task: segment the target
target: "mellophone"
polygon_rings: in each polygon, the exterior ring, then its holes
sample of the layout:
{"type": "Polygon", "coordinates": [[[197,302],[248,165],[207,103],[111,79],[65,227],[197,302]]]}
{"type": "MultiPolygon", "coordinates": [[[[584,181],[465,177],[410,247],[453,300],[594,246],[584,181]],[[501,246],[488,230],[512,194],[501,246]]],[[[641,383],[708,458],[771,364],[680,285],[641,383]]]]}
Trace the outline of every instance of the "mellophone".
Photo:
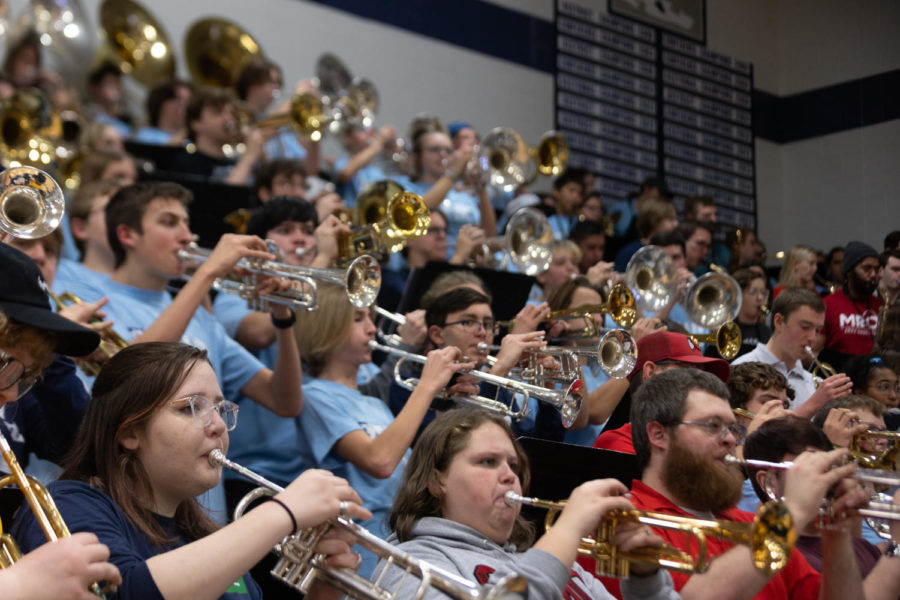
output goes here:
{"type": "MultiPolygon", "coordinates": [[[[304,594],[317,578],[358,600],[389,600],[396,596],[397,590],[386,590],[379,585],[388,568],[393,567],[404,569],[406,573],[421,580],[413,597],[421,599],[431,586],[456,600],[523,600],[527,597],[528,583],[524,577],[513,574],[503,577],[490,590],[402,551],[353,522],[347,514],[342,514],[319,526],[287,537],[275,549],[281,556],[271,574],[304,594]],[[387,562],[380,575],[370,580],[349,569],[335,568],[328,565],[324,556],[314,551],[316,544],[328,530],[335,527],[350,532],[359,544],[387,562]]],[[[209,456],[210,465],[227,467],[260,486],[249,493],[237,504],[234,516],[235,520],[241,517],[251,503],[262,496],[271,496],[285,489],[246,468],[227,459],[221,450],[213,450],[209,456]]],[[[407,579],[403,578],[400,585],[407,579]]]]}

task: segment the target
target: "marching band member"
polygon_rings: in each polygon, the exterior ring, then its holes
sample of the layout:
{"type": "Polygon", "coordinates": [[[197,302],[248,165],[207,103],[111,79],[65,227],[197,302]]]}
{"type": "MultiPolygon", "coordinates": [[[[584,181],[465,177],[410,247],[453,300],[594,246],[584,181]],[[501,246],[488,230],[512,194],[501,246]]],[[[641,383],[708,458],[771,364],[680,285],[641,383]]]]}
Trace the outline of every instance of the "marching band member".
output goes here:
{"type": "Polygon", "coordinates": [[[187,81],[172,79],[158,84],[151,88],[147,96],[146,105],[146,112],[149,124],[138,129],[135,133],[133,139],[139,143],[156,145],[181,146],[186,142],[187,135],[186,120],[186,112],[193,93],[193,86],[187,81]]]}
{"type": "MultiPolygon", "coordinates": [[[[740,287],[742,295],[741,310],[734,319],[740,329],[742,337],[742,342],[737,357],[752,351],[759,343],[766,344],[771,336],[771,329],[762,321],[762,307],[767,301],[768,293],[765,276],[754,270],[748,269],[740,269],[732,275],[740,287]]],[[[710,344],[704,352],[707,356],[721,357],[715,344],[710,344]]]]}
{"type": "MultiPolygon", "coordinates": [[[[73,532],[92,531],[111,549],[110,561],[123,573],[118,598],[260,598],[256,583],[244,572],[287,535],[313,527],[337,515],[341,506],[351,515],[361,519],[371,516],[347,481],[325,471],[308,470],[281,493],[220,530],[205,514],[195,498],[218,484],[222,469],[208,462],[211,450],[228,450],[228,433],[237,423],[237,405],[225,400],[205,351],[175,342],[137,344],[121,351],[106,364],[94,384],[93,397],[60,479],[49,486],[62,517],[73,532]]],[[[32,513],[22,511],[14,524],[13,533],[27,551],[40,547],[45,539],[32,513]]],[[[359,557],[350,555],[347,543],[333,540],[320,544],[318,551],[334,555],[345,566],[354,567],[359,557]]]]}
{"type": "Polygon", "coordinates": [[[797,245],[789,249],[785,256],[783,264],[779,274],[779,280],[773,291],[773,301],[786,287],[800,287],[816,292],[814,277],[817,269],[816,251],[812,248],[804,245],[797,245]]]}
{"type": "MultiPolygon", "coordinates": [[[[53,352],[84,356],[96,347],[99,340],[97,334],[53,313],[50,309],[39,269],[26,255],[0,243],[0,272],[4,286],[0,293],[0,432],[7,440],[19,463],[27,466],[29,455],[34,454],[43,459],[58,460],[71,444],[77,425],[87,405],[87,394],[75,376],[72,361],[53,352]]],[[[15,600],[73,598],[96,598],[87,590],[90,583],[102,580],[117,584],[122,581],[118,569],[108,561],[109,549],[92,533],[79,533],[31,551],[9,568],[0,569],[0,585],[4,598],[15,600]]],[[[0,461],[0,472],[8,472],[6,461],[0,461]]]]}
{"type": "Polygon", "coordinates": [[[825,322],[825,306],[822,300],[816,293],[804,288],[795,287],[785,289],[772,304],[772,323],[774,331],[766,344],[759,342],[754,350],[735,359],[732,364],[736,365],[748,362],[760,362],[774,366],[786,377],[795,394],[791,407],[798,416],[811,417],[820,406],[830,399],[850,393],[852,386],[850,379],[842,372],[827,378],[816,387],[812,373],[803,367],[802,359],[807,358],[806,347],[812,347],[818,334],[825,322]]]}
{"type": "MultiPolygon", "coordinates": [[[[622,495],[627,490],[620,482],[610,479],[590,481],[575,489],[555,524],[535,542],[533,528],[519,515],[520,505],[505,502],[506,491],[521,494],[529,482],[528,460],[504,419],[477,408],[447,411],[430,424],[412,453],[391,512],[392,541],[402,550],[481,585],[495,583],[502,577],[514,573],[528,578],[528,597],[543,600],[558,598],[612,598],[607,591],[575,562],[577,548],[586,531],[594,531],[609,510],[633,508],[622,495]]],[[[677,598],[668,573],[650,566],[632,566],[633,575],[622,584],[627,598],[677,598]]],[[[660,543],[645,527],[634,524],[621,526],[612,542],[626,551],[660,543]]],[[[382,563],[376,571],[388,569],[381,583],[390,590],[400,583],[404,571],[382,563]]],[[[413,599],[414,586],[408,585],[397,590],[397,600],[413,599]]],[[[442,597],[433,591],[425,596],[430,600],[442,597]]]]}
{"type": "MultiPolygon", "coordinates": [[[[386,514],[401,477],[401,466],[407,460],[414,435],[433,399],[444,391],[454,373],[475,367],[473,362],[456,362],[463,356],[456,346],[430,352],[419,383],[404,407],[395,417],[381,399],[365,395],[358,390],[357,377],[359,368],[372,360],[368,342],[374,339],[375,329],[367,309],[356,309],[349,303],[343,288],[323,283],[319,288],[319,307],[317,311],[297,313],[296,339],[309,376],[304,386],[305,405],[299,421],[302,433],[299,437],[299,450],[305,466],[328,469],[346,478],[365,499],[364,504],[375,516],[363,525],[381,538],[388,537],[386,514]]],[[[375,564],[375,556],[365,551],[361,573],[370,574],[375,564]]],[[[472,386],[461,385],[446,391],[471,391],[472,386]]]]}
{"type": "MultiPolygon", "coordinates": [[[[728,400],[728,389],[722,381],[709,373],[694,369],[675,369],[650,378],[636,394],[632,406],[632,431],[641,477],[633,481],[630,499],[640,509],[686,517],[697,516],[743,522],[750,521],[752,516],[733,507],[741,495],[742,471],[724,463],[724,457],[734,451],[740,433],[728,400]]],[[[822,532],[826,558],[821,575],[813,570],[799,552],[792,551],[786,566],[776,575],[769,577],[754,567],[749,547],[710,537],[706,545],[711,562],[709,569],[701,574],[672,573],[675,586],[684,598],[748,599],[753,598],[835,598],[862,598],[861,581],[850,543],[851,537],[845,523],[822,532]]],[[[797,530],[802,531],[815,519],[825,494],[854,471],[855,464],[839,466],[846,450],[837,450],[827,453],[804,453],[795,460],[795,468],[788,471],[784,496],[797,530]]],[[[833,505],[838,514],[867,502],[866,493],[852,481],[842,483],[833,505]]],[[[698,546],[681,532],[656,528],[656,532],[670,544],[697,557],[698,546]]]]}

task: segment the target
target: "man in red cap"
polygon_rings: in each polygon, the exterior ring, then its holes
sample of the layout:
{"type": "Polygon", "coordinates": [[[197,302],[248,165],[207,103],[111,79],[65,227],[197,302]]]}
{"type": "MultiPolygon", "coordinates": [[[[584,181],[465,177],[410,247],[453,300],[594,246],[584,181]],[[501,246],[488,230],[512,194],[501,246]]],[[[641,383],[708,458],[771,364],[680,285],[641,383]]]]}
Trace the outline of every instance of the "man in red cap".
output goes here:
{"type": "MultiPolygon", "coordinates": [[[[667,331],[660,331],[638,339],[638,358],[635,367],[629,375],[630,387],[619,406],[630,406],[630,400],[644,381],[658,374],[672,369],[694,367],[708,371],[725,383],[728,379],[730,371],[728,363],[724,360],[703,356],[698,344],[686,335],[667,331]]],[[[626,423],[617,429],[607,429],[595,440],[594,447],[634,454],[631,436],[631,423],[626,423]]]]}

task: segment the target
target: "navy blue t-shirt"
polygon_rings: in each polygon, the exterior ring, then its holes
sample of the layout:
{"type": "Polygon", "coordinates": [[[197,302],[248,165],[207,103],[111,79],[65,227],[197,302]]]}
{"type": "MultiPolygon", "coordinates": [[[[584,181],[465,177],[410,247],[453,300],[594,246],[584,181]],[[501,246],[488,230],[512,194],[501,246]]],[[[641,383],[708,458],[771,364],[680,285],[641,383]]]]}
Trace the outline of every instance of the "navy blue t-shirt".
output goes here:
{"type": "MultiPolygon", "coordinates": [[[[146,536],[128,520],[122,510],[108,495],[80,481],[62,480],[51,483],[48,487],[63,518],[71,532],[91,532],[97,535],[100,541],[109,547],[111,553],[110,560],[120,571],[123,581],[116,593],[106,595],[108,599],[137,600],[163,600],[162,596],[146,564],[147,559],[190,542],[176,531],[173,519],[156,515],[163,529],[179,539],[178,543],[161,550],[152,544],[146,536]]],[[[24,553],[33,550],[47,541],[29,509],[25,506],[18,514],[11,531],[24,553]]],[[[245,574],[221,596],[220,600],[258,600],[262,598],[259,587],[249,574],[245,574]]]]}

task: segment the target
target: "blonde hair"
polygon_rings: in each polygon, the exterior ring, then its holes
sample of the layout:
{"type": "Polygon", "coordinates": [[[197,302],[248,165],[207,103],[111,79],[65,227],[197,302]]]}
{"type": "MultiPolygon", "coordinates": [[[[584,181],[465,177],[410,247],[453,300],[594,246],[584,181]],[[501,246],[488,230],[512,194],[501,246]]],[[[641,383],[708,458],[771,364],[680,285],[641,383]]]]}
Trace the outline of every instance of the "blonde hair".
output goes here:
{"type": "Polygon", "coordinates": [[[796,263],[816,257],[816,252],[812,247],[804,245],[797,245],[789,249],[785,256],[783,265],[779,274],[778,286],[790,287],[803,286],[796,276],[794,270],[796,263]]]}
{"type": "Polygon", "coordinates": [[[298,311],[294,332],[301,358],[306,365],[311,375],[318,376],[326,364],[332,352],[349,338],[354,319],[355,309],[350,303],[343,288],[333,284],[318,284],[318,309],[311,311],[298,311]]]}

